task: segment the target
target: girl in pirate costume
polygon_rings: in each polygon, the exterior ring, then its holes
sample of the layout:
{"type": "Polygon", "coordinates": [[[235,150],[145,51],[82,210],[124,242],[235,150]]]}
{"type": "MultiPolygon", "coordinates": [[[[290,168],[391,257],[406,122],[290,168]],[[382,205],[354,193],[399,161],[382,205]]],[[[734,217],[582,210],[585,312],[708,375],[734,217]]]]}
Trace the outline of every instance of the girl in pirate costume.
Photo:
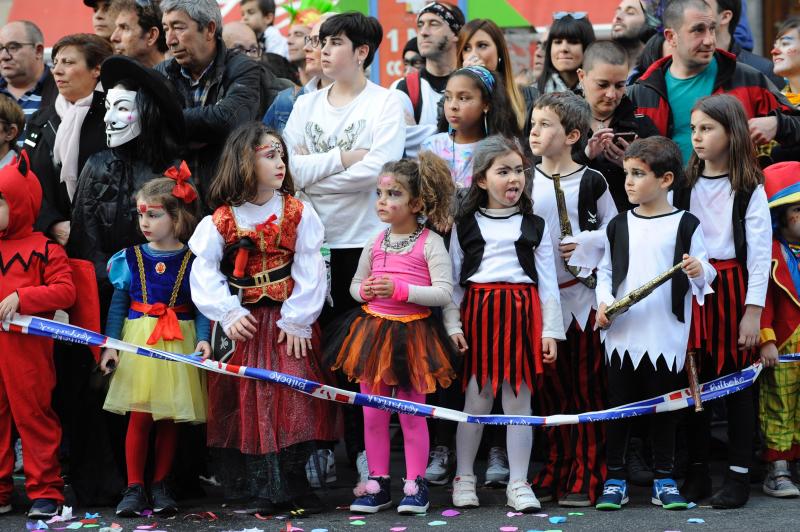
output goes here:
{"type": "MultiPolygon", "coordinates": [[[[196,224],[198,204],[196,191],[187,181],[190,173],[183,162],[181,172],[172,168],[172,178],[164,177],[148,181],[136,195],[139,226],[148,243],[127,248],[112,256],[108,264],[108,278],[115,289],[108,313],[106,335],[132,343],[183,354],[201,351],[204,357],[210,356],[209,323],[192,305],[189,289],[189,275],[194,257],[185,244],[196,224]]],[[[137,517],[150,506],[145,491],[144,475],[151,429],[155,431],[155,467],[151,486],[152,508],[156,513],[174,514],[178,507],[165,485],[165,479],[170,472],[178,441],[178,423],[205,423],[207,405],[204,373],[188,365],[144,357],[107,348],[103,351],[100,367],[107,374],[115,370],[103,409],[122,415],[130,412],[125,444],[128,486],[115,512],[121,517],[137,517]]]]}
{"type": "MultiPolygon", "coordinates": [[[[279,134],[256,122],[240,126],[229,138],[216,177],[209,191],[209,202],[215,213],[202,220],[188,244],[197,257],[191,276],[192,297],[197,307],[236,343],[229,363],[276,371],[319,382],[328,381],[317,359],[320,347],[316,322],[326,294],[325,267],[320,251],[324,230],[314,210],[293,197],[294,187],[288,167],[288,152],[279,134]]],[[[303,509],[308,513],[322,510],[321,501],[310,491],[304,465],[314,449],[314,440],[336,440],[337,410],[333,403],[302,395],[286,387],[227,376],[209,376],[208,445],[216,450],[227,498],[245,499],[246,507],[257,513],[270,514],[279,509],[303,509]]]]}
{"type": "MultiPolygon", "coordinates": [[[[350,288],[351,295],[365,304],[346,315],[325,344],[328,356],[335,360],[334,369],[341,368],[350,379],[359,381],[362,392],[401,398],[420,403],[425,403],[425,395],[436,391],[437,384],[447,388],[455,376],[449,361],[456,352],[439,319],[432,315],[430,307],[446,305],[453,295],[450,260],[442,238],[421,224],[420,216],[425,216],[432,225],[443,225],[448,221],[454,188],[446,163],[430,152],[421,152],[419,162],[407,159],[384,165],[378,181],[377,214],[382,221],[392,225],[366,244],[350,288]]],[[[355,492],[358,497],[350,507],[351,511],[373,513],[391,506],[389,468],[389,412],[364,407],[364,430],[370,477],[365,485],[357,485],[355,492]]],[[[423,418],[400,414],[407,468],[403,499],[398,507],[399,513],[425,513],[429,506],[427,485],[424,479],[429,447],[427,420],[423,418]]]]}
{"type": "MultiPolygon", "coordinates": [[[[495,396],[501,389],[504,414],[530,415],[534,376],[543,371],[543,363],[553,363],[556,357],[556,339],[565,339],[553,251],[546,222],[532,213],[532,203],[525,189],[525,173],[521,147],[514,141],[498,136],[486,138],[475,153],[473,180],[451,235],[450,252],[456,284],[452,301],[445,311],[445,321],[448,332],[465,356],[464,365],[465,411],[474,414],[487,414],[491,411],[495,396]]],[[[510,472],[506,503],[517,511],[530,512],[540,509],[540,505],[526,479],[532,445],[532,429],[528,426],[508,426],[507,445],[510,472]]],[[[461,423],[458,427],[456,439],[457,459],[457,475],[453,484],[453,504],[458,507],[477,507],[479,503],[475,490],[476,480],[473,468],[482,433],[482,425],[461,423]]]]}
{"type": "MultiPolygon", "coordinates": [[[[689,161],[687,186],[676,190],[673,200],[676,207],[688,210],[700,220],[705,237],[709,257],[717,272],[717,279],[712,286],[714,293],[706,296],[702,311],[700,327],[704,340],[699,352],[700,378],[701,382],[742,369],[757,360],[761,313],[768,288],[772,229],[769,209],[763,185],[763,176],[758,166],[744,110],[738,100],[728,95],[717,95],[699,100],[693,109],[691,118],[693,153],[689,161]]],[[[728,420],[728,455],[729,467],[723,487],[710,499],[714,508],[733,508],[743,506],[749,498],[749,469],[752,458],[756,414],[752,386],[725,398],[728,420]]],[[[710,435],[710,408],[691,416],[688,431],[690,465],[682,492],[687,499],[697,502],[711,494],[711,481],[708,471],[710,435]]]]}

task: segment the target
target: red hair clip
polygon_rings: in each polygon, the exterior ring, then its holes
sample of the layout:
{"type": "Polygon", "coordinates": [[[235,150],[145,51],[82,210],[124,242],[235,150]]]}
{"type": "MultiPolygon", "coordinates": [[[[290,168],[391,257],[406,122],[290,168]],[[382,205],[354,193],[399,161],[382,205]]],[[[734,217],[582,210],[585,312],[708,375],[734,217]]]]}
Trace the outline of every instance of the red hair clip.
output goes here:
{"type": "Polygon", "coordinates": [[[179,167],[174,166],[168,169],[164,174],[165,176],[177,181],[172,191],[173,196],[182,200],[187,204],[191,203],[198,197],[195,189],[187,182],[192,175],[186,162],[182,161],[179,167]]]}

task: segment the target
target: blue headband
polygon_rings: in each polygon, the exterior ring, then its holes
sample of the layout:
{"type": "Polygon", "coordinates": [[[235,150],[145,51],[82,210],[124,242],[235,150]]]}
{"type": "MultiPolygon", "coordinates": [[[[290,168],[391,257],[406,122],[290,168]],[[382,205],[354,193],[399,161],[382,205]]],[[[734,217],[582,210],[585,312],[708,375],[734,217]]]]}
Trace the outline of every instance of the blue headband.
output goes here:
{"type": "Polygon", "coordinates": [[[494,90],[496,82],[494,76],[489,70],[482,66],[468,66],[460,69],[455,73],[463,71],[468,71],[478,77],[481,81],[489,93],[492,94],[494,90]]]}

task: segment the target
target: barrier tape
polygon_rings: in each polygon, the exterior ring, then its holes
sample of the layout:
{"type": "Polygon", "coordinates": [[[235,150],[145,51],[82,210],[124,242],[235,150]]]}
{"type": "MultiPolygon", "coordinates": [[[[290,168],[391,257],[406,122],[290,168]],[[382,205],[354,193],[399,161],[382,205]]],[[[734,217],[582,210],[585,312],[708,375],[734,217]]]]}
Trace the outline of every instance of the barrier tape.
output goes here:
{"type": "MultiPolygon", "coordinates": [[[[0,326],[3,331],[40,336],[76,344],[109,348],[145,356],[188,364],[210,372],[254,379],[289,387],[297,391],[320,399],[359,406],[371,407],[402,414],[478,424],[548,426],[564,425],[620,419],[663,412],[679,410],[694,405],[689,389],[685,388],[656,397],[605,410],[576,414],[565,414],[544,416],[488,415],[472,415],[460,411],[383,396],[365,394],[338,388],[280,372],[201,359],[197,354],[183,355],[132,344],[72,325],[42,318],[16,314],[13,319],[4,321],[0,326]]],[[[701,384],[701,398],[703,402],[713,400],[739,391],[753,384],[762,370],[761,362],[752,365],[734,373],[701,384]]],[[[782,363],[800,361],[800,353],[779,356],[782,363]]]]}

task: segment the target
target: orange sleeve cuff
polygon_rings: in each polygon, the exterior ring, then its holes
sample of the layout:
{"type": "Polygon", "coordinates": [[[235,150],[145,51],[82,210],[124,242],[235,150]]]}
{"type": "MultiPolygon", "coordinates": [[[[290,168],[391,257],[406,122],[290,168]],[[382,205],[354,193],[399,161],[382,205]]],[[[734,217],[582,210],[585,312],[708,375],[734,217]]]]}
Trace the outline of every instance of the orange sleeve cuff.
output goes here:
{"type": "Polygon", "coordinates": [[[776,343],[776,336],[774,330],[771,328],[762,328],[760,331],[760,345],[763,345],[767,343],[772,342],[776,343]]]}

